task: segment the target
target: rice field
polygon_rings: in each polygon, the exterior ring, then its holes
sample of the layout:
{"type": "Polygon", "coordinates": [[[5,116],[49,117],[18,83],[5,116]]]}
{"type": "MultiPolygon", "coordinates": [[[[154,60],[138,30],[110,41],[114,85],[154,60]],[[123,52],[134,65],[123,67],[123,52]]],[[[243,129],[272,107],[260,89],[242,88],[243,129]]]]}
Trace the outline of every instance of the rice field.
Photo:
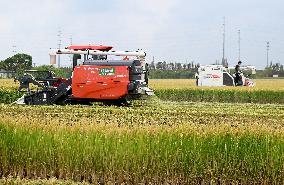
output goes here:
{"type": "MultiPolygon", "coordinates": [[[[284,104],[284,79],[280,80],[257,80],[257,86],[252,88],[244,87],[214,87],[216,88],[208,87],[196,87],[194,84],[194,80],[150,80],[150,87],[154,89],[156,95],[160,100],[169,101],[174,101],[201,102],[208,102],[231,103],[257,103],[268,104],[266,103],[275,104],[284,104]]],[[[22,96],[22,93],[18,93],[16,89],[18,84],[10,80],[2,80],[0,87],[0,103],[11,103],[18,99],[18,98],[22,96]]]]}
{"type": "MultiPolygon", "coordinates": [[[[173,91],[178,94],[171,95],[184,98],[182,92],[188,93],[191,88],[198,92],[192,80],[151,80],[150,84],[158,92],[164,92],[166,102],[162,100],[158,96],[144,101],[134,101],[132,105],[128,107],[105,106],[99,103],[92,106],[19,106],[0,103],[0,184],[104,184],[108,183],[127,184],[284,184],[284,104],[227,103],[207,102],[172,101],[166,93],[173,91]]],[[[257,84],[263,84],[250,91],[256,91],[262,99],[273,96],[273,92],[277,93],[274,98],[280,98],[283,88],[281,79],[270,83],[266,80],[260,80],[257,84]]],[[[5,93],[6,100],[14,99],[13,93],[16,87],[11,80],[0,80],[0,89],[9,89],[0,93],[3,99],[5,93]]],[[[211,93],[222,92],[228,93],[234,90],[227,88],[211,91],[207,89],[201,89],[202,93],[207,92],[211,93]]],[[[247,93],[241,89],[235,92],[247,93]]],[[[226,96],[220,93],[219,97],[226,96]]]]}
{"type": "MultiPolygon", "coordinates": [[[[198,88],[200,89],[200,87],[196,87],[194,79],[150,79],[149,83],[150,87],[154,88],[155,89],[173,89],[194,88],[198,88]]],[[[250,88],[242,87],[216,87],[212,89],[225,89],[244,90],[250,89],[253,90],[279,90],[284,91],[284,79],[254,79],[255,85],[256,83],[255,87],[250,88]]],[[[15,88],[15,89],[19,87],[19,83],[11,79],[0,79],[0,88],[15,88]]],[[[202,87],[201,89],[211,89],[213,88],[211,87],[202,87]]]]}
{"type": "Polygon", "coordinates": [[[254,79],[255,87],[248,88],[246,87],[196,87],[195,80],[193,79],[151,79],[149,82],[151,87],[155,89],[182,89],[186,88],[195,89],[224,89],[243,90],[277,90],[284,91],[284,79],[254,79]]]}
{"type": "Polygon", "coordinates": [[[17,89],[19,86],[19,82],[16,81],[16,82],[12,79],[0,79],[0,89],[17,89]]]}
{"type": "Polygon", "coordinates": [[[20,178],[40,178],[45,179],[51,177],[76,181],[84,181],[92,183],[111,181],[111,182],[146,183],[185,183],[191,182],[200,183],[213,183],[239,182],[243,183],[260,182],[284,182],[284,175],[282,171],[284,164],[284,132],[283,128],[284,118],[284,107],[280,105],[272,105],[234,104],[188,103],[180,104],[159,102],[157,99],[149,102],[138,102],[131,107],[107,107],[98,105],[93,107],[77,106],[48,106],[40,107],[0,105],[0,112],[0,155],[0,176],[6,176],[13,175],[20,178]]]}
{"type": "Polygon", "coordinates": [[[260,79],[254,80],[255,84],[255,87],[197,87],[195,84],[195,80],[189,79],[177,79],[179,80],[171,79],[158,79],[150,80],[150,86],[155,90],[155,94],[162,100],[167,101],[178,101],[201,102],[212,102],[235,103],[268,103],[275,104],[273,103],[284,104],[284,79],[260,79]]]}
{"type": "Polygon", "coordinates": [[[39,185],[90,185],[90,183],[84,182],[76,182],[69,180],[59,180],[55,178],[45,179],[30,179],[22,178],[16,177],[18,178],[12,178],[14,177],[10,176],[6,178],[0,178],[0,184],[19,185],[34,185],[32,184],[39,185]]]}

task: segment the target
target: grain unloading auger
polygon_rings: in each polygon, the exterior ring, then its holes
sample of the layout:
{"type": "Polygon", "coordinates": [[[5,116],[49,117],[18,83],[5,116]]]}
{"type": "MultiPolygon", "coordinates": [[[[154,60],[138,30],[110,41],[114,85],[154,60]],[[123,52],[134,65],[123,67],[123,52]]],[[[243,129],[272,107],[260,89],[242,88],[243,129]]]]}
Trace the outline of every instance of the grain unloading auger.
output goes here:
{"type": "Polygon", "coordinates": [[[64,54],[73,55],[73,70],[72,77],[67,79],[55,77],[54,73],[47,71],[26,71],[23,77],[19,78],[20,84],[19,91],[26,88],[26,94],[15,103],[19,104],[40,105],[62,104],[71,103],[88,103],[98,101],[123,104],[128,102],[130,100],[142,98],[144,96],[149,96],[154,95],[153,91],[148,86],[148,68],[145,59],[146,53],[140,50],[136,51],[110,51],[113,47],[105,46],[70,46],[65,49],[50,50],[50,58],[51,64],[56,64],[56,56],[64,54]],[[108,60],[109,55],[123,57],[123,60],[108,60]],[[36,73],[46,73],[38,78],[32,75],[36,73]],[[30,88],[30,84],[37,86],[37,90],[33,90],[30,88]],[[129,57],[134,57],[135,59],[129,60],[129,57]],[[79,64],[79,59],[82,64],[79,64]]]}

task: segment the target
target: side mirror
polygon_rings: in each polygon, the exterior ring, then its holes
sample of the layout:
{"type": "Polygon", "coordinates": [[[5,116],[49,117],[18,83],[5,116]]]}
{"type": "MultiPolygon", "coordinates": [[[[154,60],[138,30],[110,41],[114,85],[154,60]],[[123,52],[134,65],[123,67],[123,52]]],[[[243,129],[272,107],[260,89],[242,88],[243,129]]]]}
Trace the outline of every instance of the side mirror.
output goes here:
{"type": "Polygon", "coordinates": [[[76,66],[78,65],[78,60],[81,59],[81,55],[79,54],[74,54],[73,57],[73,70],[75,67],[76,66]]]}

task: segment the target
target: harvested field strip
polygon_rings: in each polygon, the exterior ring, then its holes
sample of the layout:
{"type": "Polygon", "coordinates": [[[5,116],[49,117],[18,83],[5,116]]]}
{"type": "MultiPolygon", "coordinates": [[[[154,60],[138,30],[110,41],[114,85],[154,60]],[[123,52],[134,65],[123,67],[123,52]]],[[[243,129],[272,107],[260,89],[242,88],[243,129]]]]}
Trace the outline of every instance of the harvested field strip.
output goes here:
{"type": "Polygon", "coordinates": [[[238,104],[202,103],[193,103],[175,104],[156,101],[158,102],[139,102],[131,107],[119,107],[97,106],[16,106],[4,105],[0,106],[0,119],[6,119],[21,120],[25,119],[31,122],[39,123],[43,122],[52,124],[58,121],[65,125],[85,121],[85,125],[102,124],[116,124],[120,126],[134,126],[161,125],[165,124],[170,125],[174,125],[192,123],[202,123],[207,124],[211,122],[216,123],[242,122],[247,124],[260,122],[261,124],[265,124],[269,120],[269,124],[273,123],[281,125],[284,121],[284,107],[280,105],[238,104]]]}

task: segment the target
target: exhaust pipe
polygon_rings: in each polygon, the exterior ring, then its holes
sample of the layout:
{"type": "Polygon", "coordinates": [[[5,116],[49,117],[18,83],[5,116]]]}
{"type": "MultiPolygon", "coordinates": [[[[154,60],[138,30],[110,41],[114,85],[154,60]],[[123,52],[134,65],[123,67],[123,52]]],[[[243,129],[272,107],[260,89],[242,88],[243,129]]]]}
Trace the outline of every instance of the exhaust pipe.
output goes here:
{"type": "Polygon", "coordinates": [[[50,55],[50,63],[51,65],[55,65],[56,63],[56,54],[54,55],[50,55]]]}

